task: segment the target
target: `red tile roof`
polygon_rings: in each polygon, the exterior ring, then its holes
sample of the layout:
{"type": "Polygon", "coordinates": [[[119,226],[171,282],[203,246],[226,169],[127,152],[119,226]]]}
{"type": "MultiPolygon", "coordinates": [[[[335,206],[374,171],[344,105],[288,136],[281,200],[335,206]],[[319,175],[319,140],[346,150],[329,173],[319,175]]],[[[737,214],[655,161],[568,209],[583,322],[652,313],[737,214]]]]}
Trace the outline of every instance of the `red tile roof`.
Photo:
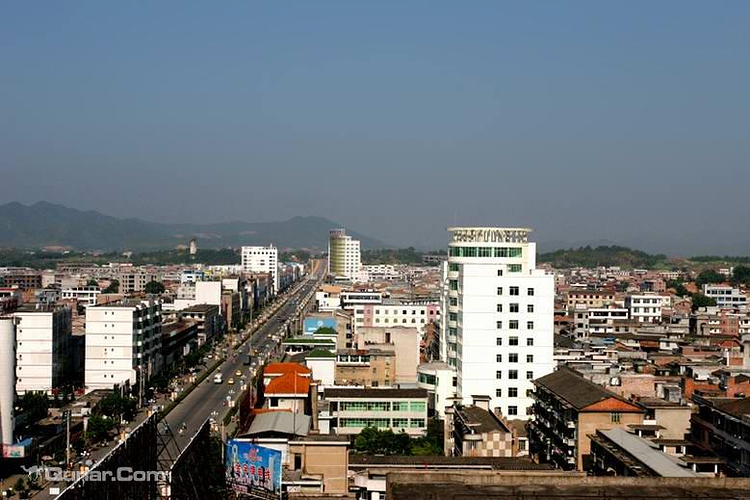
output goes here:
{"type": "Polygon", "coordinates": [[[306,395],[309,393],[310,379],[303,377],[301,377],[293,373],[287,373],[271,380],[265,388],[265,394],[266,396],[274,394],[285,394],[306,395]]]}

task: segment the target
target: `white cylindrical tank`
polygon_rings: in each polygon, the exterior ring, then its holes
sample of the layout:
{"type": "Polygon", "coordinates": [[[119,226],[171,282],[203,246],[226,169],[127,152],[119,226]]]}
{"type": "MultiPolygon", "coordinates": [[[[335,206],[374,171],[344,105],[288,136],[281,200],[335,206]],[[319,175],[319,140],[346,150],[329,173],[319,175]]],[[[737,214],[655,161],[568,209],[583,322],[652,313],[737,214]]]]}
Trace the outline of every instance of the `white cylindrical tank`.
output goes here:
{"type": "Polygon", "coordinates": [[[16,357],[15,353],[16,345],[16,329],[14,320],[11,318],[0,318],[0,443],[9,445],[13,443],[15,386],[16,378],[15,374],[16,364],[16,357]]]}

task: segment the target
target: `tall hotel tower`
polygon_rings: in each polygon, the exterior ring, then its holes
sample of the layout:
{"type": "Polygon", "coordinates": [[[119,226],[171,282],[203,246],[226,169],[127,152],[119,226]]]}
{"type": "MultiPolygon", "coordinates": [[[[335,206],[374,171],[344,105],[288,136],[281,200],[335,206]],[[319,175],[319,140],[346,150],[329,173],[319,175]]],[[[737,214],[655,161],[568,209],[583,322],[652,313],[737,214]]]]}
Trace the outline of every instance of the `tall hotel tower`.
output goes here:
{"type": "Polygon", "coordinates": [[[509,418],[526,419],[530,417],[532,381],[553,371],[554,276],[536,269],[536,244],[528,241],[529,228],[454,227],[450,229],[449,256],[443,271],[444,282],[442,310],[441,355],[456,371],[456,392],[469,404],[474,394],[491,397],[491,407],[509,418]]]}

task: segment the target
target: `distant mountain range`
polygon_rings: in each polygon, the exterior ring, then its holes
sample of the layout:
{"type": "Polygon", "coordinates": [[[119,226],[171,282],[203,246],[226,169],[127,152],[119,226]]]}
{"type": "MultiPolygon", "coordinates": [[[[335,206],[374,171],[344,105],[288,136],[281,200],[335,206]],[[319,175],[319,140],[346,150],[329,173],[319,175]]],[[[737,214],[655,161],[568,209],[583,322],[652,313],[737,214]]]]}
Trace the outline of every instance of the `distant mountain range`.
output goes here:
{"type": "MultiPolygon", "coordinates": [[[[165,249],[187,244],[191,238],[196,238],[199,247],[207,248],[238,247],[244,245],[264,245],[273,244],[281,249],[292,248],[326,249],[329,229],[345,227],[337,223],[324,218],[312,216],[303,217],[299,216],[285,221],[273,222],[245,222],[239,221],[208,224],[176,224],[156,223],[134,218],[122,219],[102,214],[96,211],[83,211],[45,202],[39,202],[29,206],[16,202],[0,205],[0,247],[35,248],[58,246],[79,250],[123,251],[165,249]]],[[[386,243],[347,229],[347,234],[361,241],[364,248],[387,248],[386,243]]]]}

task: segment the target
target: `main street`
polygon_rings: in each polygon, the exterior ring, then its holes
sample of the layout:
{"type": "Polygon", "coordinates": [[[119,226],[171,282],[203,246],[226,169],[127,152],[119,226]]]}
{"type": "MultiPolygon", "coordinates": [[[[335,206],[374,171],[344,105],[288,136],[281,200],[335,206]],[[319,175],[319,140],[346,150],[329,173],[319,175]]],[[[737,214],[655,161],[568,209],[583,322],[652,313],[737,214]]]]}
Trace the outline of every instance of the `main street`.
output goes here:
{"type": "Polygon", "coordinates": [[[228,352],[227,359],[176,406],[165,418],[159,426],[162,434],[166,429],[162,423],[166,422],[173,435],[176,446],[169,446],[166,451],[172,460],[180,453],[177,449],[184,449],[191,437],[207,419],[213,416],[220,425],[229,407],[227,400],[236,400],[242,390],[240,377],[235,376],[239,369],[248,383],[264,363],[272,358],[278,352],[280,344],[286,334],[287,324],[297,317],[304,316],[304,311],[312,306],[314,294],[324,266],[318,266],[294,293],[281,299],[286,301],[280,308],[256,329],[252,336],[233,352],[228,352]],[[244,364],[246,353],[257,349],[257,355],[251,357],[253,363],[249,366],[244,364]],[[223,379],[221,384],[214,383],[215,374],[221,374],[223,379]],[[187,430],[182,434],[178,433],[184,423],[187,430]],[[227,383],[229,379],[235,380],[233,385],[227,383]],[[305,300],[310,301],[303,306],[305,300]]]}

